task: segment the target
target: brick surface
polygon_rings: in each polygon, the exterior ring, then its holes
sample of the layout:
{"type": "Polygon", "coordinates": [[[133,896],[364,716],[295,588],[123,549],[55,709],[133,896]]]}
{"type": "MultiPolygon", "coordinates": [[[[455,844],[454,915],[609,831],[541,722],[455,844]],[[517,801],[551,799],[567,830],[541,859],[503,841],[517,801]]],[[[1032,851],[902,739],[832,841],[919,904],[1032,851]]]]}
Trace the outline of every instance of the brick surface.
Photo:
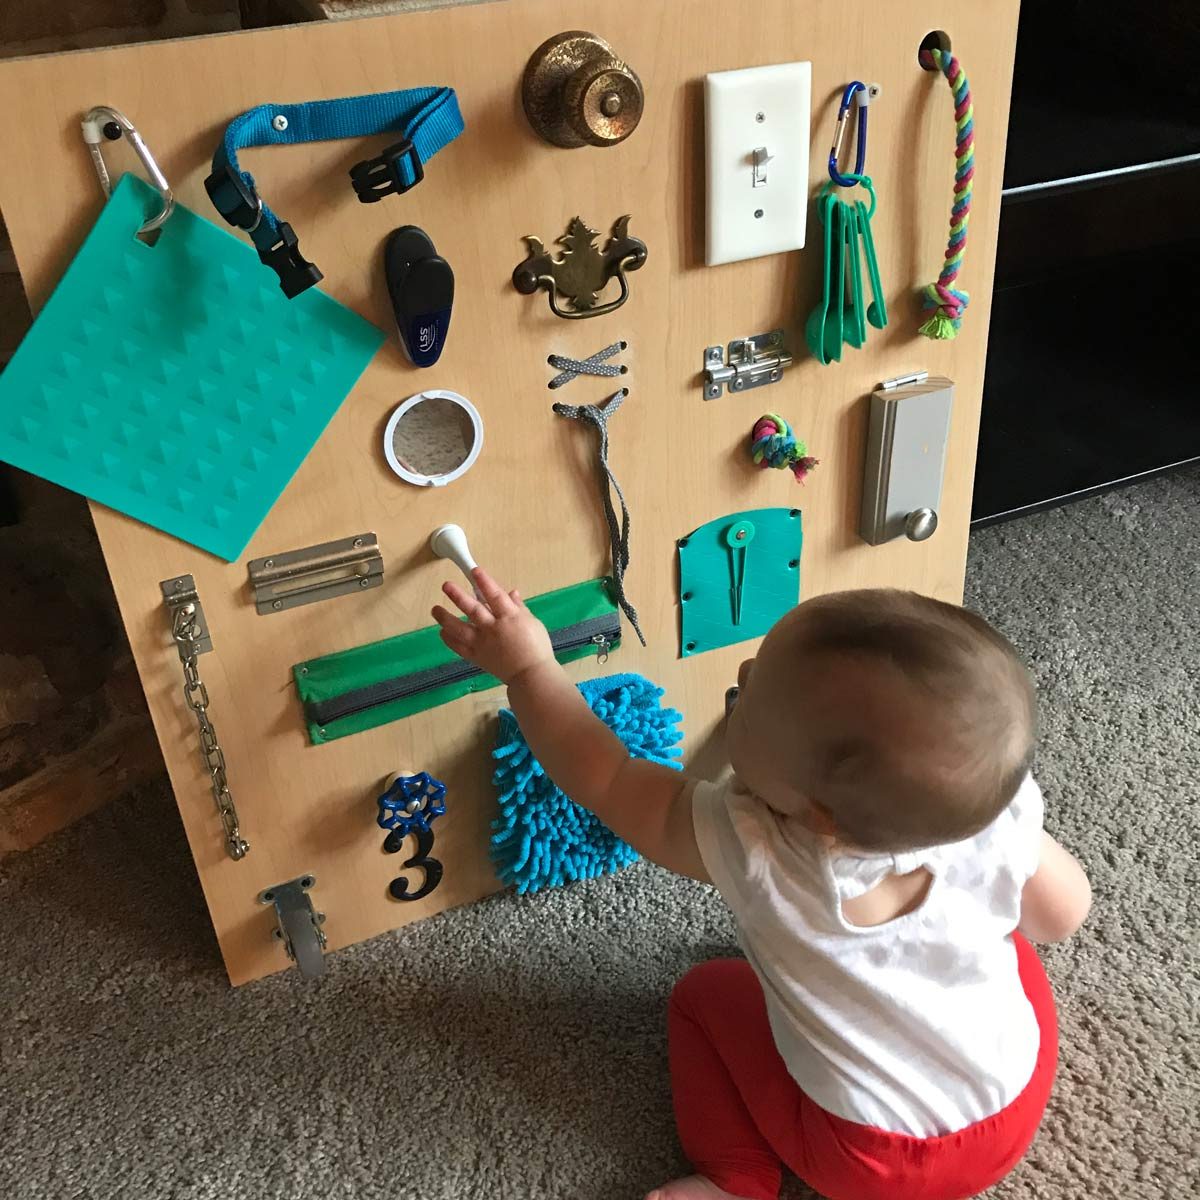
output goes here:
{"type": "Polygon", "coordinates": [[[0,529],[0,851],[25,848],[164,768],[88,510],[82,498],[20,472],[5,469],[18,501],[20,522],[0,529]]]}
{"type": "Polygon", "coordinates": [[[92,30],[108,28],[123,29],[159,25],[167,12],[166,0],[70,0],[66,2],[47,0],[4,0],[0,7],[0,42],[18,43],[35,41],[46,38],[72,38],[92,30]]]}
{"type": "Polygon", "coordinates": [[[14,272],[0,272],[0,366],[7,360],[16,348],[31,322],[30,312],[19,276],[14,272]]]}
{"type": "Polygon", "coordinates": [[[189,12],[203,16],[222,16],[237,17],[239,13],[239,5],[238,0],[182,0],[182,4],[189,12]]]}

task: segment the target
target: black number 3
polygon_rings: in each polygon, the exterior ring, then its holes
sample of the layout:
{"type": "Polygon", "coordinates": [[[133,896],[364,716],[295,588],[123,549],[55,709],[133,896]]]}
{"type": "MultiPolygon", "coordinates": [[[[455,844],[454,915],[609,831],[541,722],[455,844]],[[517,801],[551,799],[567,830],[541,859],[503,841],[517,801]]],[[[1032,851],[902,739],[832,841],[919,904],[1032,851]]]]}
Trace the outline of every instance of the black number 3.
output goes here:
{"type": "MultiPolygon", "coordinates": [[[[428,896],[441,882],[443,875],[443,863],[429,856],[434,844],[434,836],[431,830],[416,829],[417,853],[402,864],[404,868],[422,868],[425,876],[422,886],[415,892],[409,893],[409,880],[402,875],[394,879],[389,886],[389,892],[393,899],[400,901],[415,901],[428,896]]],[[[384,842],[385,851],[391,853],[399,852],[404,838],[393,839],[394,831],[384,842]]]]}

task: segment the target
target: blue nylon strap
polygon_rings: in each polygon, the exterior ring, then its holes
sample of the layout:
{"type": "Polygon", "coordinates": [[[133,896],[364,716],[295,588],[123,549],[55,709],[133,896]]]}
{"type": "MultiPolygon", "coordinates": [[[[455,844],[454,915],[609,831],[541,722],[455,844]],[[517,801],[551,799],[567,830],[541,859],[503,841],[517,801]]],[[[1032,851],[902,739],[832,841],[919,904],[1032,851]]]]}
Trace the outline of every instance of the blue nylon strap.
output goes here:
{"type": "MultiPolygon", "coordinates": [[[[463,132],[464,124],[454,90],[447,87],[424,87],[345,98],[279,105],[265,104],[246,111],[230,122],[212,160],[214,174],[230,166],[257,193],[253,177],[238,166],[237,151],[246,147],[292,144],[394,133],[409,139],[423,164],[463,132]],[[273,123],[280,116],[286,119],[286,127],[279,131],[273,123]]],[[[261,222],[251,236],[260,249],[269,248],[278,238],[279,219],[263,201],[261,222]]],[[[398,166],[404,183],[409,186],[416,180],[411,161],[403,160],[398,166]]]]}

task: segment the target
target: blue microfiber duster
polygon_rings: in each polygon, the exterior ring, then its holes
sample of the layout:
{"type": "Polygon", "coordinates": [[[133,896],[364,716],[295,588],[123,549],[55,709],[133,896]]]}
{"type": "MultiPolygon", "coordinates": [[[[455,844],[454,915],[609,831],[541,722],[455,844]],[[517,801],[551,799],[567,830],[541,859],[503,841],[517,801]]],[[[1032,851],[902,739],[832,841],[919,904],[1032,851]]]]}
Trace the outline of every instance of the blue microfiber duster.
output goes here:
{"type": "MultiPolygon", "coordinates": [[[[639,855],[588,811],[573,803],[545,774],[522,735],[512,711],[500,711],[497,744],[492,757],[499,763],[493,777],[498,793],[499,816],[492,822],[491,859],[501,881],[524,894],[614,872],[636,861],[639,855]]],[[[621,674],[582,682],[578,688],[593,710],[626,745],[631,755],[680,770],[681,713],[660,705],[663,690],[638,674],[621,674]]]]}

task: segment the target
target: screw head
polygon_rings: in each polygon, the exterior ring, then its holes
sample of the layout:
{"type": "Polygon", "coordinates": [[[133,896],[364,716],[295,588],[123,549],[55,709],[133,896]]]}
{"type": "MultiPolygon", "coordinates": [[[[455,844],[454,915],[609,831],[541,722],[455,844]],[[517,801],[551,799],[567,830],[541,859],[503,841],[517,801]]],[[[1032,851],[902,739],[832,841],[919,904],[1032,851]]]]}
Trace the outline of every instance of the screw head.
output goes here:
{"type": "Polygon", "coordinates": [[[277,599],[272,602],[271,606],[273,610],[282,610],[282,601],[277,599]]]}
{"type": "Polygon", "coordinates": [[[365,588],[370,585],[370,581],[369,577],[360,578],[359,583],[360,588],[365,588]]]}
{"type": "Polygon", "coordinates": [[[355,538],[351,544],[356,548],[360,548],[363,544],[363,538],[355,538]]]}
{"type": "Polygon", "coordinates": [[[761,111],[756,113],[755,119],[757,123],[761,123],[765,122],[765,113],[761,111]]]}
{"type": "Polygon", "coordinates": [[[754,215],[756,219],[761,219],[764,215],[764,210],[760,208],[755,210],[754,215]]]}
{"type": "Polygon", "coordinates": [[[309,669],[307,666],[303,666],[299,668],[300,675],[305,676],[309,673],[309,669]]]}
{"type": "Polygon", "coordinates": [[[620,113],[622,108],[622,101],[620,95],[615,92],[611,92],[604,95],[600,102],[600,108],[603,114],[610,117],[614,116],[620,113]]]}
{"type": "Polygon", "coordinates": [[[279,114],[272,118],[272,126],[276,131],[281,132],[285,131],[288,127],[289,123],[287,117],[282,114],[279,114]]]}
{"type": "Polygon", "coordinates": [[[266,568],[270,568],[274,566],[274,559],[269,558],[264,561],[264,565],[266,568]]]}

